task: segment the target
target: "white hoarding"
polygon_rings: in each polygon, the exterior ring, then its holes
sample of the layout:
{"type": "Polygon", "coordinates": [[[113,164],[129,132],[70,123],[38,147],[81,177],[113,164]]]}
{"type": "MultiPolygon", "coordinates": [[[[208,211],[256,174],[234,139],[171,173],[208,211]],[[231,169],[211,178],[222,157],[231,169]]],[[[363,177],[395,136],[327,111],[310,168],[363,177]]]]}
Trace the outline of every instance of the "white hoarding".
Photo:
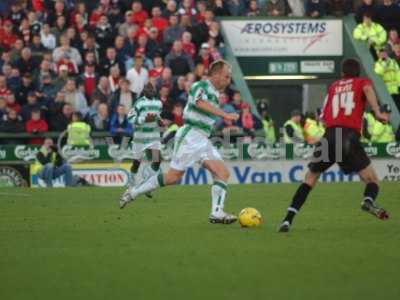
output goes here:
{"type": "Polygon", "coordinates": [[[319,56],[341,56],[343,53],[343,27],[342,20],[309,20],[299,19],[277,20],[253,20],[222,20],[222,26],[235,56],[319,56]]]}
{"type": "MultiPolygon", "coordinates": [[[[298,183],[302,181],[307,170],[308,161],[304,160],[279,160],[277,161],[226,161],[231,173],[229,184],[249,184],[298,183]]],[[[89,182],[97,186],[108,187],[122,187],[127,185],[129,181],[129,171],[130,165],[125,163],[123,164],[101,163],[103,164],[73,164],[73,174],[84,177],[89,182]]],[[[396,159],[375,159],[373,163],[379,178],[384,181],[400,181],[400,160],[396,159]]],[[[211,174],[203,168],[197,165],[188,169],[184,175],[181,182],[182,185],[189,185],[212,184],[213,180],[211,174]]],[[[321,175],[320,182],[343,182],[360,181],[358,175],[344,175],[336,165],[321,175]]],[[[38,179],[35,172],[31,172],[31,186],[34,187],[44,186],[43,181],[38,179]]],[[[54,187],[64,186],[62,178],[54,181],[54,187]]],[[[168,168],[169,163],[163,163],[162,167],[164,170],[168,168]]]]}

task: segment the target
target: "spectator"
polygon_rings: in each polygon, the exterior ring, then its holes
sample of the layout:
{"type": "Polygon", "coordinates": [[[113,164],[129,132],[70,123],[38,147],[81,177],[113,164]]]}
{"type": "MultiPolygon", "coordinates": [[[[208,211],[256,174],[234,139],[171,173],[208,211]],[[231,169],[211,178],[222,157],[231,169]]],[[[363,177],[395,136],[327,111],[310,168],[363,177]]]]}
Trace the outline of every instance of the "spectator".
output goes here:
{"type": "Polygon", "coordinates": [[[143,56],[139,54],[136,54],[134,60],[134,67],[129,70],[128,71],[126,77],[129,80],[130,84],[130,90],[136,94],[136,95],[140,95],[143,89],[144,85],[148,82],[149,78],[148,71],[144,68],[142,67],[143,63],[143,56]]]}
{"type": "Polygon", "coordinates": [[[176,40],[173,44],[173,46],[169,54],[166,56],[165,61],[165,66],[171,68],[173,76],[185,75],[190,72],[194,71],[194,66],[193,61],[188,55],[183,52],[182,43],[180,40],[176,40]]]}
{"type": "Polygon", "coordinates": [[[397,30],[394,28],[392,28],[389,32],[389,36],[387,44],[388,44],[388,49],[390,56],[393,56],[394,54],[394,47],[395,49],[396,45],[400,45],[400,39],[397,30]]]}
{"type": "Polygon", "coordinates": [[[73,113],[72,114],[72,119],[70,124],[68,125],[67,130],[68,135],[67,142],[68,145],[77,146],[88,146],[92,144],[90,136],[91,130],[91,129],[90,125],[84,122],[82,114],[79,112],[75,112],[73,113]]]}
{"type": "Polygon", "coordinates": [[[110,131],[113,137],[115,143],[120,144],[122,140],[123,137],[131,137],[133,133],[133,131],[132,124],[128,122],[126,111],[126,108],[122,105],[118,105],[116,111],[113,115],[111,119],[110,126],[110,131]]]}
{"type": "Polygon", "coordinates": [[[57,41],[59,41],[61,36],[61,35],[65,33],[67,28],[66,19],[67,18],[63,15],[59,16],[58,15],[55,26],[52,26],[51,28],[51,32],[55,37],[57,41]]]}
{"type": "Polygon", "coordinates": [[[196,54],[196,47],[192,42],[192,35],[190,32],[186,31],[182,34],[182,47],[184,52],[193,59],[195,58],[196,54]]]}
{"type": "Polygon", "coordinates": [[[244,134],[249,135],[247,136],[254,137],[255,130],[260,128],[260,123],[255,115],[251,113],[250,105],[247,103],[243,103],[241,109],[239,121],[239,125],[243,130],[244,134]]]}
{"type": "Polygon", "coordinates": [[[184,122],[183,117],[183,105],[180,103],[178,102],[173,105],[171,115],[172,113],[172,124],[174,124],[178,126],[179,127],[183,126],[184,122]]]}
{"type": "Polygon", "coordinates": [[[27,97],[29,93],[30,92],[35,91],[35,88],[34,83],[32,79],[32,77],[29,73],[25,73],[22,77],[21,84],[18,90],[15,94],[16,100],[19,103],[17,104],[24,105],[27,101],[27,97]]]}
{"type": "Polygon", "coordinates": [[[381,77],[385,84],[387,88],[389,93],[393,98],[399,110],[400,110],[400,97],[399,93],[400,81],[400,69],[398,63],[393,59],[389,57],[387,52],[385,49],[381,49],[379,53],[379,59],[375,63],[374,72],[381,77]]]}
{"type": "Polygon", "coordinates": [[[37,174],[40,179],[44,181],[46,187],[53,187],[53,180],[63,176],[66,187],[79,186],[85,186],[89,185],[86,180],[77,176],[73,176],[72,169],[71,165],[65,162],[58,149],[53,143],[52,139],[45,139],[45,140],[36,157],[38,163],[37,168],[38,173],[37,174]]]}
{"type": "Polygon", "coordinates": [[[82,76],[80,78],[80,82],[83,86],[84,96],[85,94],[86,99],[91,99],[93,93],[96,88],[97,84],[97,76],[95,72],[95,65],[93,64],[85,64],[84,68],[84,72],[82,76]]]}
{"type": "Polygon", "coordinates": [[[64,1],[60,0],[56,0],[54,4],[54,9],[49,11],[49,13],[47,19],[48,23],[53,26],[54,26],[58,17],[67,15],[67,9],[65,8],[64,1]]]}
{"type": "Polygon", "coordinates": [[[5,75],[1,74],[0,75],[0,97],[7,97],[11,95],[12,93],[10,89],[8,87],[7,83],[7,79],[5,75]]]}
{"type": "Polygon", "coordinates": [[[21,52],[21,56],[19,60],[17,60],[16,64],[21,74],[29,73],[33,73],[35,69],[39,65],[36,63],[38,62],[33,59],[31,50],[27,47],[24,47],[21,52]]]}
{"type": "Polygon", "coordinates": [[[284,142],[287,143],[300,143],[304,142],[304,134],[303,129],[301,125],[302,115],[300,111],[298,110],[294,110],[291,114],[291,118],[287,121],[284,124],[284,142]]]}
{"type": "Polygon", "coordinates": [[[162,12],[160,7],[158,6],[154,6],[152,9],[152,23],[155,28],[157,28],[158,32],[161,34],[163,34],[164,30],[168,27],[168,23],[167,19],[162,16],[162,12]]]}
{"type": "MultiPolygon", "coordinates": [[[[0,131],[2,132],[13,133],[23,133],[25,128],[24,124],[21,117],[19,116],[15,110],[11,109],[9,109],[6,118],[1,125],[0,131]]],[[[7,139],[3,141],[7,144],[19,144],[20,141],[17,139],[7,139]]]]}
{"type": "Polygon", "coordinates": [[[393,49],[393,56],[395,60],[396,60],[399,65],[400,65],[400,45],[398,44],[394,46],[393,49]]]}
{"type": "MultiPolygon", "coordinates": [[[[34,134],[38,134],[43,133],[48,131],[48,125],[46,121],[42,119],[41,118],[41,113],[39,109],[33,109],[31,112],[31,116],[30,120],[26,122],[26,132],[29,133],[34,134]]],[[[33,138],[29,140],[29,144],[39,145],[43,143],[44,139],[42,138],[33,138]]]]}
{"type": "Polygon", "coordinates": [[[163,17],[169,19],[169,18],[171,15],[175,15],[177,12],[177,5],[175,1],[176,0],[168,0],[166,6],[165,10],[163,12],[163,17]]]}
{"type": "Polygon", "coordinates": [[[143,11],[142,3],[139,1],[134,1],[132,4],[132,13],[133,11],[132,19],[132,23],[134,23],[141,27],[143,27],[145,22],[148,17],[148,13],[144,10],[143,11]]]}
{"type": "Polygon", "coordinates": [[[53,84],[51,75],[49,74],[43,74],[41,82],[39,86],[39,91],[41,94],[45,103],[49,103],[55,99],[58,91],[57,87],[53,84]]]}
{"type": "Polygon", "coordinates": [[[130,92],[129,85],[130,85],[129,80],[128,80],[124,78],[120,80],[120,88],[113,93],[111,103],[110,109],[112,113],[115,113],[117,108],[119,105],[123,105],[127,111],[131,110],[135,101],[136,101],[137,95],[131,91],[130,92]]]}
{"type": "Polygon", "coordinates": [[[78,112],[85,116],[88,111],[88,106],[87,101],[85,97],[80,90],[77,89],[75,80],[73,79],[68,79],[66,83],[64,88],[65,98],[65,102],[71,105],[73,109],[73,111],[78,112]]]}
{"type": "MultiPolygon", "coordinates": [[[[376,143],[391,143],[395,142],[395,135],[394,130],[390,122],[383,122],[379,120],[375,120],[372,127],[370,131],[371,137],[371,142],[376,143]]],[[[390,105],[386,104],[387,105],[381,105],[380,110],[381,113],[385,115],[387,120],[390,120],[391,109],[390,105]]]]}
{"type": "Polygon", "coordinates": [[[266,4],[265,11],[267,16],[273,16],[275,17],[280,16],[285,16],[286,14],[286,8],[284,0],[269,0],[266,4]]]}
{"type": "Polygon", "coordinates": [[[346,15],[352,10],[352,1],[344,0],[329,0],[328,2],[329,10],[330,14],[334,16],[339,17],[346,15]]]}
{"type": "Polygon", "coordinates": [[[53,54],[53,59],[55,63],[59,63],[62,59],[67,59],[73,64],[75,69],[77,70],[78,68],[82,63],[82,58],[78,50],[77,49],[70,46],[70,42],[67,36],[65,35],[64,35],[60,37],[60,46],[54,49],[53,54]]]}
{"type": "Polygon", "coordinates": [[[26,104],[22,106],[21,115],[22,118],[25,122],[31,119],[32,111],[36,110],[40,110],[40,105],[38,102],[36,92],[32,91],[28,93],[27,98],[27,104],[26,104]]]}
{"type": "Polygon", "coordinates": [[[302,0],[288,0],[288,6],[290,10],[290,12],[288,15],[288,16],[293,17],[304,17],[305,13],[304,1],[302,0]]]}
{"type": "MultiPolygon", "coordinates": [[[[185,84],[186,80],[184,76],[179,76],[176,81],[175,85],[173,87],[173,91],[172,89],[171,96],[172,98],[177,100],[181,99],[182,95],[185,94],[185,84]]],[[[187,103],[185,102],[181,104],[184,105],[187,103]]]]}
{"type": "Polygon", "coordinates": [[[109,25],[108,19],[106,15],[102,15],[99,20],[100,21],[96,24],[96,28],[94,29],[94,33],[96,40],[96,41],[99,46],[101,50],[101,55],[103,55],[107,46],[109,46],[112,42],[113,35],[113,31],[110,24],[109,25]]]}
{"type": "Polygon", "coordinates": [[[325,0],[307,0],[306,5],[306,15],[310,17],[317,18],[318,18],[322,17],[326,15],[326,5],[324,1],[325,0]]]}
{"type": "Polygon", "coordinates": [[[166,67],[162,72],[161,77],[157,80],[157,84],[156,86],[158,91],[162,86],[166,86],[171,89],[173,85],[172,75],[172,71],[170,68],[166,67]]]}
{"type": "Polygon", "coordinates": [[[367,14],[370,15],[372,20],[375,20],[376,18],[376,13],[377,7],[373,0],[362,0],[362,4],[356,9],[355,18],[357,23],[362,23],[363,21],[363,17],[365,13],[369,13],[367,14]]]}
{"type": "MultiPolygon", "coordinates": [[[[228,16],[229,14],[228,5],[227,7],[226,1],[220,0],[212,0],[212,6],[213,12],[215,16],[228,16]]],[[[269,0],[272,1],[277,1],[275,0],[269,0]]]]}
{"type": "Polygon", "coordinates": [[[109,124],[110,122],[108,108],[106,104],[104,103],[100,103],[97,108],[97,112],[92,116],[89,122],[90,125],[93,131],[109,131],[109,124]]]}
{"type": "Polygon", "coordinates": [[[110,74],[110,69],[115,66],[118,66],[122,74],[125,74],[125,67],[122,61],[119,61],[117,57],[117,53],[115,48],[113,47],[108,47],[106,51],[104,59],[101,59],[100,62],[99,74],[102,76],[109,76],[110,74]]]}
{"type": "Polygon", "coordinates": [[[383,0],[381,5],[378,5],[376,10],[376,21],[379,23],[388,31],[393,28],[396,28],[399,32],[400,28],[400,7],[397,3],[396,5],[393,0],[383,0]]]}
{"type": "Polygon", "coordinates": [[[99,79],[99,82],[96,89],[94,90],[90,103],[92,107],[96,107],[100,103],[105,103],[109,105],[111,102],[111,96],[112,96],[109,84],[109,81],[107,77],[103,76],[99,79]],[[98,103],[95,102],[98,101],[98,103]]]}
{"type": "Polygon", "coordinates": [[[127,10],[129,11],[126,11],[124,17],[124,21],[118,28],[118,34],[123,37],[126,38],[128,35],[128,31],[131,26],[132,26],[132,21],[131,23],[133,13],[131,10],[127,10]]]}
{"type": "Polygon", "coordinates": [[[52,131],[61,132],[66,130],[68,126],[69,123],[71,122],[72,118],[73,109],[71,105],[67,103],[62,103],[61,106],[61,110],[55,114],[50,118],[50,127],[52,131]]]}
{"type": "Polygon", "coordinates": [[[156,79],[160,78],[161,75],[164,69],[163,63],[163,59],[160,55],[156,55],[153,59],[153,66],[154,66],[149,72],[149,76],[152,78],[156,78],[156,79]]]}
{"type": "Polygon", "coordinates": [[[304,132],[304,138],[306,143],[312,145],[316,144],[323,136],[325,132],[325,128],[323,126],[319,121],[318,123],[318,115],[314,112],[307,112],[305,118],[305,123],[303,128],[304,132]]]}
{"type": "Polygon", "coordinates": [[[250,0],[249,2],[249,6],[247,12],[246,11],[246,16],[251,17],[259,16],[260,15],[260,11],[257,0],[250,0]]]}
{"type": "Polygon", "coordinates": [[[214,60],[211,55],[209,50],[209,46],[207,43],[203,43],[201,46],[201,48],[197,57],[195,61],[195,64],[202,64],[207,71],[209,67],[209,66],[214,60]]]}
{"type": "Polygon", "coordinates": [[[169,49],[174,42],[175,41],[180,40],[184,30],[178,23],[178,16],[176,15],[171,15],[169,18],[169,25],[165,30],[163,34],[163,41],[166,49],[169,49]]]}
{"type": "Polygon", "coordinates": [[[7,115],[7,106],[6,99],[4,97],[0,97],[0,126],[1,128],[1,124],[6,117],[7,115]]]}
{"type": "Polygon", "coordinates": [[[2,30],[0,30],[0,46],[6,50],[10,50],[15,42],[16,42],[17,38],[13,31],[13,25],[12,21],[8,20],[5,20],[3,26],[2,30]]]}
{"type": "Polygon", "coordinates": [[[119,83],[121,78],[120,69],[117,64],[110,69],[110,74],[108,77],[108,79],[110,90],[113,94],[119,87],[119,83]]]}
{"type": "MultiPolygon", "coordinates": [[[[385,43],[387,38],[387,34],[384,28],[380,24],[373,22],[369,13],[365,13],[363,16],[363,22],[356,27],[353,32],[354,39],[358,40],[363,41],[367,43],[368,47],[373,47],[377,52],[385,43]]],[[[376,57],[375,51],[371,51],[374,57],[376,57]]]]}
{"type": "Polygon", "coordinates": [[[275,132],[274,123],[269,114],[268,109],[268,105],[265,101],[260,101],[257,105],[257,109],[260,113],[262,120],[262,125],[264,132],[267,145],[268,144],[274,144],[276,141],[276,136],[275,132]]]}
{"type": "Polygon", "coordinates": [[[18,114],[20,113],[22,109],[20,105],[17,103],[16,102],[15,96],[12,94],[5,98],[6,100],[6,104],[8,112],[9,110],[13,110],[18,114]]]}

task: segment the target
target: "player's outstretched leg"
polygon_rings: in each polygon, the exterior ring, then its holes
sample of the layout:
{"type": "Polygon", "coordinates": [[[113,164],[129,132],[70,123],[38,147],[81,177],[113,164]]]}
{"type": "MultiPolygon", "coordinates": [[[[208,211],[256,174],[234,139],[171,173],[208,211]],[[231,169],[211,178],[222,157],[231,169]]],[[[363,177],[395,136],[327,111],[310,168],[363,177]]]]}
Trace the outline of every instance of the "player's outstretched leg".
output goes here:
{"type": "Polygon", "coordinates": [[[164,186],[176,184],[180,180],[184,173],[183,171],[173,170],[175,169],[170,169],[165,173],[160,172],[156,175],[152,176],[137,186],[132,187],[128,188],[128,190],[124,192],[119,201],[119,205],[121,209],[125,207],[128,203],[133,201],[139,196],[155,190],[164,186]]]}
{"type": "MultiPolygon", "coordinates": [[[[152,161],[152,163],[143,170],[142,175],[143,180],[146,180],[152,176],[156,175],[159,172],[161,163],[161,154],[160,150],[156,150],[148,149],[148,154],[152,161]]],[[[153,198],[153,196],[151,192],[147,192],[146,194],[145,192],[145,196],[149,198],[153,198]]]]}
{"type": "Polygon", "coordinates": [[[300,185],[295,194],[290,205],[287,210],[287,213],[280,226],[278,230],[280,232],[288,232],[295,216],[298,213],[305,202],[310,192],[316,183],[319,177],[320,173],[314,173],[310,171],[306,174],[304,182],[300,185]]]}
{"type": "Polygon", "coordinates": [[[134,159],[133,161],[130,169],[131,173],[131,184],[133,187],[136,183],[137,185],[137,175],[141,162],[140,160],[134,159]]]}
{"type": "Polygon", "coordinates": [[[360,177],[364,182],[366,184],[364,192],[364,196],[363,200],[361,204],[361,209],[373,215],[382,220],[385,220],[389,218],[389,215],[386,210],[380,207],[375,204],[375,200],[377,197],[379,192],[378,179],[376,174],[371,164],[368,167],[360,171],[359,174],[360,177]]]}
{"type": "Polygon", "coordinates": [[[209,218],[209,222],[214,224],[218,223],[225,224],[230,224],[234,223],[238,219],[235,215],[228,213],[224,212],[224,206],[227,190],[227,182],[229,178],[229,172],[225,165],[224,165],[223,161],[213,161],[209,160],[204,162],[204,167],[212,173],[214,178],[214,182],[211,189],[211,195],[212,201],[211,212],[209,218]]]}

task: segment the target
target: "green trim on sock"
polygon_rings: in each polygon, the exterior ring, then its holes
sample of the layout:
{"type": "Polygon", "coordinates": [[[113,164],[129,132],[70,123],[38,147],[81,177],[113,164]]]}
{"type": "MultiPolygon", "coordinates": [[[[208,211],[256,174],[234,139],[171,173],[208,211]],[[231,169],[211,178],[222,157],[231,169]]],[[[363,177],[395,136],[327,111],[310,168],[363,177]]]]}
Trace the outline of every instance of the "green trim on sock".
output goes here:
{"type": "Polygon", "coordinates": [[[160,187],[166,186],[165,185],[163,175],[164,174],[160,172],[157,176],[158,183],[160,187]]]}
{"type": "Polygon", "coordinates": [[[225,182],[219,181],[214,181],[213,185],[219,186],[220,187],[225,190],[227,189],[227,184],[225,182]]]}
{"type": "Polygon", "coordinates": [[[160,169],[160,164],[156,163],[152,163],[151,165],[151,169],[156,172],[160,169]]]}

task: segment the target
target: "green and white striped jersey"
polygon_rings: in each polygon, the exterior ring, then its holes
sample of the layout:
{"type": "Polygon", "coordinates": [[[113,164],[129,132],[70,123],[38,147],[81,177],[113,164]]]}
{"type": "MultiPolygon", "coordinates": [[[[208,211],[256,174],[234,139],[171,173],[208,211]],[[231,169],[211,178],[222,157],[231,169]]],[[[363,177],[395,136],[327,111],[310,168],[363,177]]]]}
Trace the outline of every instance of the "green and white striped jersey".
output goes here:
{"type": "Polygon", "coordinates": [[[160,140],[160,129],[158,123],[160,119],[163,105],[161,101],[157,99],[149,99],[143,96],[135,101],[134,106],[128,114],[128,121],[134,125],[133,142],[137,143],[141,143],[145,144],[160,140]],[[144,122],[148,114],[152,114],[157,115],[156,121],[151,122],[144,122]]]}
{"type": "Polygon", "coordinates": [[[185,125],[188,125],[194,128],[200,129],[203,132],[209,137],[218,118],[218,117],[214,115],[197,108],[196,103],[199,99],[207,102],[220,109],[219,102],[219,92],[215,88],[210,81],[206,80],[201,80],[193,84],[189,92],[188,101],[184,110],[183,116],[185,125]]]}

